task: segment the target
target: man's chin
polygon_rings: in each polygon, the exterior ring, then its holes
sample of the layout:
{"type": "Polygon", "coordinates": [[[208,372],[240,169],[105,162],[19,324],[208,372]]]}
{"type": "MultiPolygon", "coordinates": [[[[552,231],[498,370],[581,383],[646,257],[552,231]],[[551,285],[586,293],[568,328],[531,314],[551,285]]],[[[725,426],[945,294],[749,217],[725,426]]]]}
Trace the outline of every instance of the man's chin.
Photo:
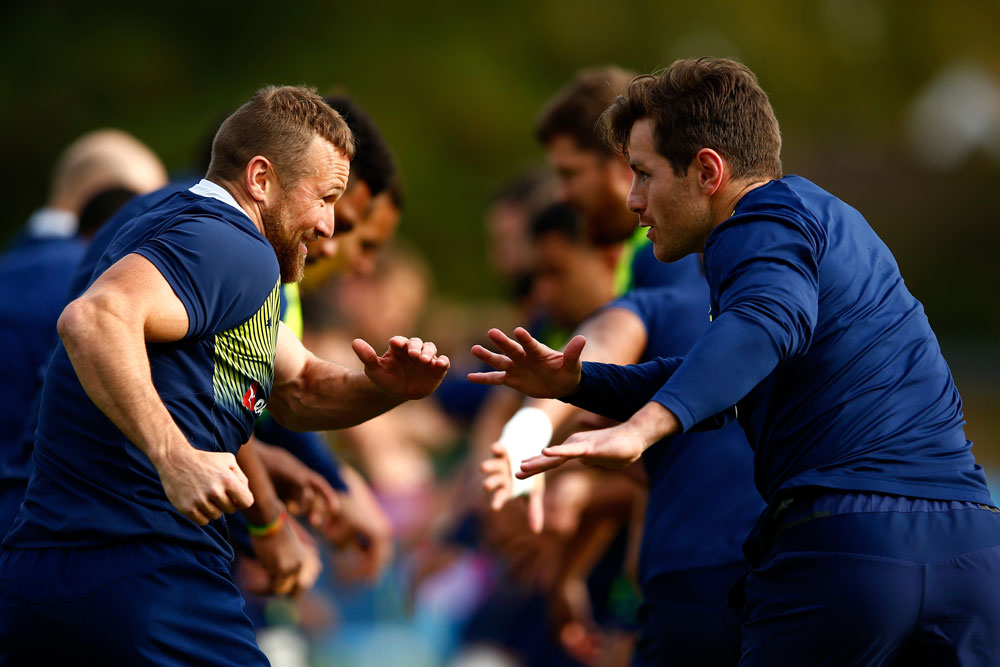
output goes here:
{"type": "Polygon", "coordinates": [[[654,255],[659,262],[664,263],[671,263],[681,259],[690,253],[678,248],[666,248],[654,243],[653,250],[654,255]]]}
{"type": "Polygon", "coordinates": [[[281,282],[286,284],[289,283],[297,283],[301,281],[304,276],[305,268],[305,257],[304,257],[290,266],[284,265],[280,267],[281,282]]]}

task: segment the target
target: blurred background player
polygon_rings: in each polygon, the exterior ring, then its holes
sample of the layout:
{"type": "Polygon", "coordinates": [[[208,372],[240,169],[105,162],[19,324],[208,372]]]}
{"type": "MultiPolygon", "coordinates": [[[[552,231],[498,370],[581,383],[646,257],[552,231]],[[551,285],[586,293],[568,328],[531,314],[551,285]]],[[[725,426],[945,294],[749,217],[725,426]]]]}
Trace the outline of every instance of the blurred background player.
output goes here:
{"type": "Polygon", "coordinates": [[[590,239],[597,244],[623,244],[614,290],[618,296],[634,287],[652,287],[671,284],[680,277],[698,273],[698,259],[692,257],[667,265],[656,261],[649,241],[638,227],[635,215],[625,206],[632,178],[627,161],[603,143],[595,128],[601,114],[627,86],[635,74],[619,67],[607,66],[580,70],[565,87],[553,95],[543,107],[536,122],[536,137],[544,147],[547,163],[557,179],[556,198],[580,214],[590,239]]]}
{"type": "Polygon", "coordinates": [[[3,381],[0,385],[0,515],[0,534],[5,534],[17,512],[30,474],[30,448],[23,445],[22,434],[41,384],[43,368],[56,341],[56,320],[69,298],[70,281],[90,239],[106,218],[132,194],[149,192],[166,184],[166,172],[157,155],[133,136],[120,130],[104,129],[85,134],[69,145],[59,157],[52,175],[48,203],[32,215],[25,228],[0,257],[0,344],[8,356],[3,381]]]}

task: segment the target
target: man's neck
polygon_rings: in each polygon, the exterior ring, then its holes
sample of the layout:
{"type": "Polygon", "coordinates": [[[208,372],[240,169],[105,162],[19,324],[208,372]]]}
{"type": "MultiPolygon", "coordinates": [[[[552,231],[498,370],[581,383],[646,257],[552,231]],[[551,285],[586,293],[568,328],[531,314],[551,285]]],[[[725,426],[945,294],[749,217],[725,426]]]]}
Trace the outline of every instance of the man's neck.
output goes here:
{"type": "Polygon", "coordinates": [[[252,220],[259,231],[264,235],[261,210],[258,202],[251,197],[244,189],[226,179],[206,176],[205,178],[213,183],[226,190],[233,198],[240,207],[248,216],[252,220]]]}
{"type": "Polygon", "coordinates": [[[713,217],[717,225],[732,216],[739,201],[751,191],[768,183],[769,179],[746,179],[738,181],[730,181],[715,197],[716,204],[713,208],[713,217]]]}

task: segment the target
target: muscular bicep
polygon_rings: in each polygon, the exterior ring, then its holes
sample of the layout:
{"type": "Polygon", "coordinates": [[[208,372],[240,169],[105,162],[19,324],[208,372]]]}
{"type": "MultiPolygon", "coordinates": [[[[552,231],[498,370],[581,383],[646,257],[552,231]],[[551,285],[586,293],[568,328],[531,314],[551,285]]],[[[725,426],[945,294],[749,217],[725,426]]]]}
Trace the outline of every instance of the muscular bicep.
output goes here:
{"type": "Polygon", "coordinates": [[[639,316],[629,309],[618,307],[611,307],[602,310],[584,322],[575,333],[584,335],[587,339],[587,345],[584,349],[582,357],[584,361],[596,361],[623,365],[639,362],[647,343],[647,329],[639,316]]]}
{"type": "Polygon", "coordinates": [[[188,314],[183,304],[159,270],[147,258],[134,253],[125,256],[106,270],[78,299],[106,309],[112,309],[121,316],[141,324],[146,342],[170,342],[180,340],[187,335],[189,324],[188,314]]]}

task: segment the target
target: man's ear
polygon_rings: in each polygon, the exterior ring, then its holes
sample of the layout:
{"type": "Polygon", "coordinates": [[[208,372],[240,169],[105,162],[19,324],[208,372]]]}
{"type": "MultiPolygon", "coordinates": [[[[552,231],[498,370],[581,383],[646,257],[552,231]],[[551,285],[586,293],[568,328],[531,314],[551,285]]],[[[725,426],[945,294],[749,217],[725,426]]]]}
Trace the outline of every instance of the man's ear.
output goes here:
{"type": "Polygon", "coordinates": [[[266,203],[275,197],[280,186],[277,180],[273,165],[267,158],[259,155],[254,157],[249,161],[245,170],[245,185],[250,196],[258,203],[266,203]]]}
{"type": "Polygon", "coordinates": [[[693,166],[696,172],[698,187],[705,196],[712,196],[718,191],[729,177],[728,166],[723,158],[715,150],[708,148],[703,148],[698,151],[693,161],[693,166]]]}

